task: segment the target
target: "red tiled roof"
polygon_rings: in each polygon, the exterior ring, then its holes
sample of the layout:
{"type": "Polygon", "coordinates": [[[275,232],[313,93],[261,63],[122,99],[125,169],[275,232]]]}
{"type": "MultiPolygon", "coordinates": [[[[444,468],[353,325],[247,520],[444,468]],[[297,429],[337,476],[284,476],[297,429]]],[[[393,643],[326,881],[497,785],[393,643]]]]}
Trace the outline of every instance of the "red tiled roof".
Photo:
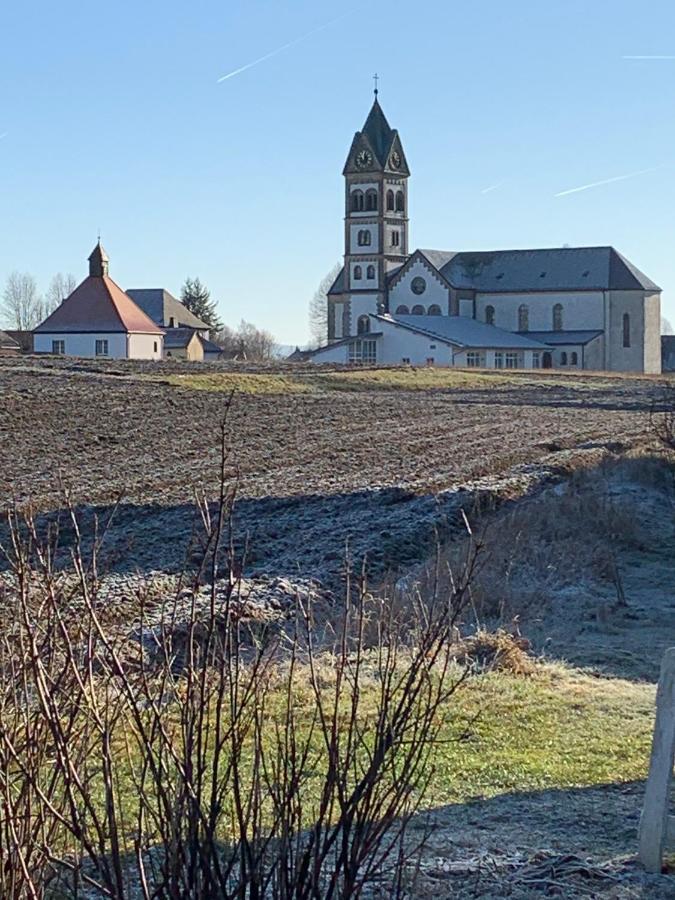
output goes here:
{"type": "Polygon", "coordinates": [[[89,275],[50,316],[35,329],[35,333],[110,332],[160,334],[164,333],[109,276],[97,277],[89,275]]]}

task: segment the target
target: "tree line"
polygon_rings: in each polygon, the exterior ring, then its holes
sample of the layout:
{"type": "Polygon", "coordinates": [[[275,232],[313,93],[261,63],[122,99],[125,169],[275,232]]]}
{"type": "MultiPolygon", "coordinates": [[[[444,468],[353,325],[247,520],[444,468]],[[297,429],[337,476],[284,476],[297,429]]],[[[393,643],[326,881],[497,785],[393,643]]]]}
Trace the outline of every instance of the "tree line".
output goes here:
{"type": "Polygon", "coordinates": [[[0,304],[0,323],[10,329],[29,331],[38,326],[74,289],[76,285],[75,275],[58,273],[53,276],[45,293],[41,293],[34,277],[28,273],[14,271],[7,277],[0,304]]]}

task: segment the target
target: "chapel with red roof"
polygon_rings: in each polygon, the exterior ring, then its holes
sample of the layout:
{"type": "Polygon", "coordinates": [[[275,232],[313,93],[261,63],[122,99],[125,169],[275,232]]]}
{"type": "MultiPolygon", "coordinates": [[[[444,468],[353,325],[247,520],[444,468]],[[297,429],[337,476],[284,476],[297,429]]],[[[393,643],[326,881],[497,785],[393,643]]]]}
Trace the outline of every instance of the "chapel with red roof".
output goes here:
{"type": "Polygon", "coordinates": [[[138,359],[161,360],[163,356],[164,329],[158,326],[109,276],[109,258],[99,241],[89,257],[89,275],[33,332],[34,352],[83,357],[99,357],[117,359],[138,359]]]}

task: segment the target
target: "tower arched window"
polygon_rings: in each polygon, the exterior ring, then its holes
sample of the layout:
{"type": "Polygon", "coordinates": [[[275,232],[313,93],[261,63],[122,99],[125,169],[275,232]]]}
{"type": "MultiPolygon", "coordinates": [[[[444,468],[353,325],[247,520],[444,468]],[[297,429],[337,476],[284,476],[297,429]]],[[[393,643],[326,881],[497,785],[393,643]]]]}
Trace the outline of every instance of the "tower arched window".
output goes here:
{"type": "Polygon", "coordinates": [[[394,194],[393,190],[388,190],[386,197],[386,205],[387,211],[394,211],[395,207],[395,201],[394,194]]]}
{"type": "Polygon", "coordinates": [[[366,209],[369,211],[377,211],[378,207],[378,200],[377,191],[373,189],[369,189],[366,193],[365,199],[366,201],[366,209]]]}
{"type": "Polygon", "coordinates": [[[631,344],[630,325],[630,317],[628,313],[623,314],[623,348],[630,348],[631,344]]]}
{"type": "Polygon", "coordinates": [[[423,305],[417,304],[412,307],[411,315],[424,315],[425,313],[425,309],[423,305]]]}
{"type": "Polygon", "coordinates": [[[396,307],[396,315],[409,315],[409,309],[407,305],[403,304],[400,305],[396,307]]]}
{"type": "Polygon", "coordinates": [[[362,268],[359,264],[354,267],[354,280],[361,280],[362,278],[362,268]]]}
{"type": "Polygon", "coordinates": [[[391,238],[390,238],[392,246],[399,246],[400,242],[400,233],[396,230],[391,231],[391,238]]]}
{"type": "Polygon", "coordinates": [[[491,305],[487,305],[485,308],[485,320],[486,324],[494,326],[495,322],[495,308],[491,305]]]}
{"type": "Polygon", "coordinates": [[[571,365],[575,365],[574,366],[578,365],[578,353],[575,351],[571,353],[571,365]]]}
{"type": "Polygon", "coordinates": [[[561,353],[561,360],[560,358],[561,365],[567,365],[568,360],[567,356],[567,352],[563,351],[561,353]]]}
{"type": "Polygon", "coordinates": [[[359,246],[371,246],[371,232],[365,229],[363,229],[358,232],[357,240],[359,246]]]}
{"type": "Polygon", "coordinates": [[[404,204],[404,196],[403,191],[399,190],[396,194],[396,211],[403,212],[405,207],[404,204]]]}
{"type": "Polygon", "coordinates": [[[562,304],[558,303],[554,305],[552,313],[552,323],[554,331],[559,331],[563,330],[563,308],[562,304]]]}
{"type": "Polygon", "coordinates": [[[351,211],[364,211],[364,196],[363,192],[359,188],[351,193],[351,211]]]}
{"type": "Polygon", "coordinates": [[[357,333],[361,334],[370,333],[370,319],[368,315],[363,315],[358,318],[357,323],[357,333]]]}
{"type": "Polygon", "coordinates": [[[529,331],[529,307],[525,304],[521,304],[518,309],[518,331],[529,331]]]}
{"type": "Polygon", "coordinates": [[[441,315],[442,313],[441,307],[437,304],[432,304],[428,307],[427,314],[430,315],[441,315]]]}
{"type": "Polygon", "coordinates": [[[375,279],[375,266],[370,264],[367,268],[367,277],[370,281],[375,279]]]}

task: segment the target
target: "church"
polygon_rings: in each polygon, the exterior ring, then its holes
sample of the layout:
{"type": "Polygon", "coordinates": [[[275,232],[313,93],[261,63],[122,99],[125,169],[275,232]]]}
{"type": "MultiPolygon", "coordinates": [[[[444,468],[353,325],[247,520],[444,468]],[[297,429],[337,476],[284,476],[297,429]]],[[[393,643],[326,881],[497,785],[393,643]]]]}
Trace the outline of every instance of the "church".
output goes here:
{"type": "Polygon", "coordinates": [[[409,250],[408,183],[411,174],[399,134],[389,126],[375,91],[374,104],[361,131],[356,132],[344,167],[345,191],[344,265],[328,293],[328,344],[312,352],[309,358],[318,363],[413,365],[501,368],[543,368],[655,373],[661,372],[660,288],[612,246],[482,251],[409,250]]]}

